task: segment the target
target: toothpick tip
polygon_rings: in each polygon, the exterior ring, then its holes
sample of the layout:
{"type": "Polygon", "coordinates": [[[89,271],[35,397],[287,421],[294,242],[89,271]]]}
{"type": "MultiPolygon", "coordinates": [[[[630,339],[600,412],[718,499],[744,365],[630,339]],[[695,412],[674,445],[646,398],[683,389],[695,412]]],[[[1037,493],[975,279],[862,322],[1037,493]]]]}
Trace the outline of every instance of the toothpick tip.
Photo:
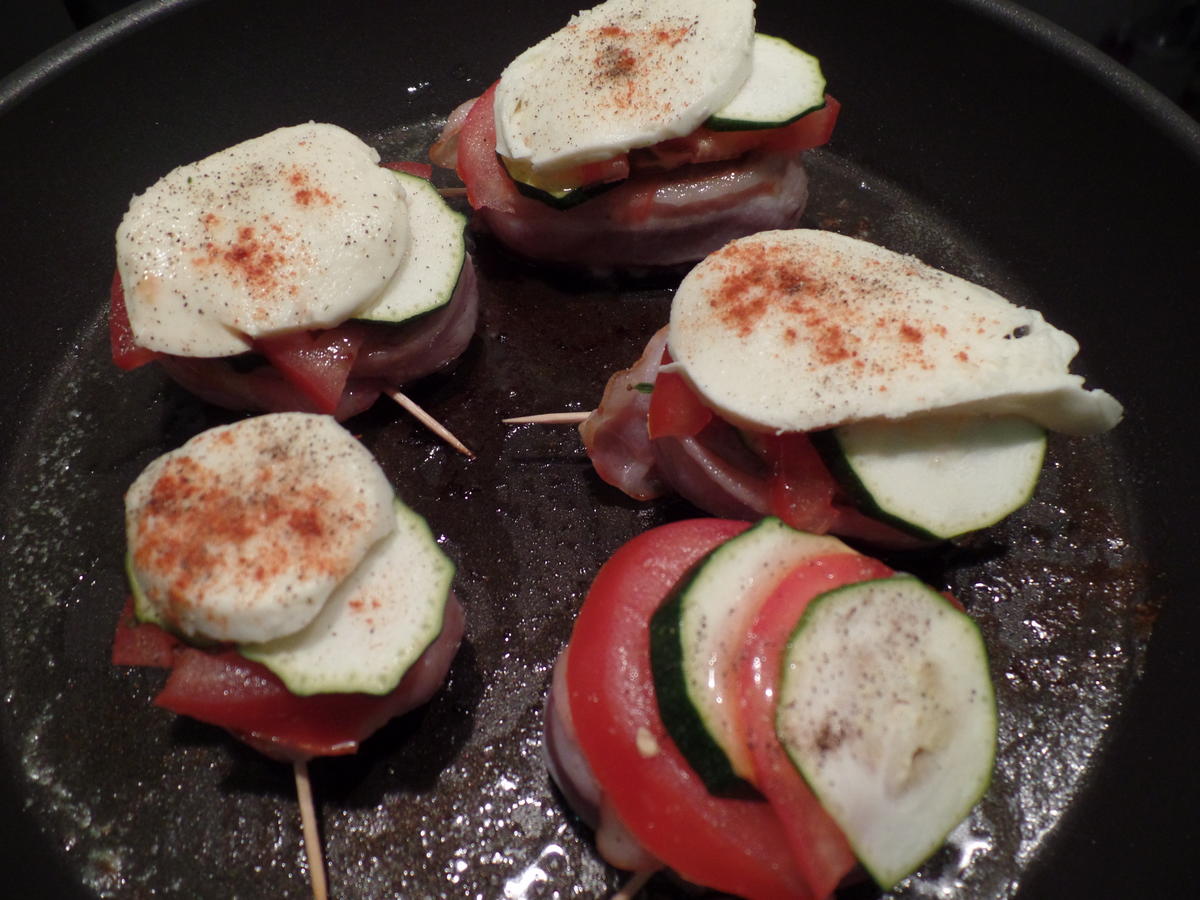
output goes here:
{"type": "Polygon", "coordinates": [[[328,894],[327,879],[316,811],[307,764],[306,760],[296,760],[293,764],[297,795],[300,808],[305,850],[309,868],[313,900],[327,900],[328,894]]]}
{"type": "Polygon", "coordinates": [[[538,414],[526,416],[514,417],[502,419],[503,424],[579,424],[586,420],[592,413],[591,411],[565,411],[567,412],[538,414]]]}
{"type": "Polygon", "coordinates": [[[388,391],[388,396],[413,416],[423,425],[461,454],[469,458],[474,458],[475,454],[443,425],[435,419],[421,407],[399,390],[388,391]]]}

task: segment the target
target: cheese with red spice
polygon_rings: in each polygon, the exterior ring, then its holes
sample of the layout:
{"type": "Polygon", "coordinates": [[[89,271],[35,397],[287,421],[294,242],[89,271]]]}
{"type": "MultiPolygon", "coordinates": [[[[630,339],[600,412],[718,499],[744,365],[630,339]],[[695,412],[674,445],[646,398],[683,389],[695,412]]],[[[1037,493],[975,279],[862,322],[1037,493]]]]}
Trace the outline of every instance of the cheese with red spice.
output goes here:
{"type": "Polygon", "coordinates": [[[315,619],[337,587],[347,580],[373,548],[397,528],[391,485],[368,450],[330,417],[300,413],[283,413],[248,419],[206,431],[148,465],[126,493],[126,526],[130,575],[154,619],[189,639],[259,643],[296,633],[315,619]]]}
{"type": "Polygon", "coordinates": [[[117,260],[132,332],[140,347],[182,356],[219,357],[246,352],[254,338],[296,330],[334,327],[375,301],[403,263],[409,244],[406,196],[396,176],[379,166],[379,154],[355,136],[334,125],[311,123],[274,130],[171,172],[134,199],[117,232],[117,260]]]}
{"type": "Polygon", "coordinates": [[[735,425],[754,431],[807,432],[867,420],[895,420],[930,414],[1018,414],[1052,430],[1075,434],[1102,432],[1114,426],[1122,416],[1121,404],[1104,391],[1085,388],[1083,378],[1067,370],[1079,347],[1074,338],[1048,324],[1038,312],[1015,305],[990,290],[874,244],[825,231],[798,229],[764,232],[729,243],[696,266],[682,282],[672,303],[669,338],[673,366],[717,413],[735,425]]]}
{"type": "Polygon", "coordinates": [[[755,21],[753,0],[611,0],[575,15],[564,28],[522,53],[503,72],[495,95],[496,149],[500,155],[537,172],[555,171],[608,159],[632,149],[690,134],[737,93],[750,74],[755,21]]]}

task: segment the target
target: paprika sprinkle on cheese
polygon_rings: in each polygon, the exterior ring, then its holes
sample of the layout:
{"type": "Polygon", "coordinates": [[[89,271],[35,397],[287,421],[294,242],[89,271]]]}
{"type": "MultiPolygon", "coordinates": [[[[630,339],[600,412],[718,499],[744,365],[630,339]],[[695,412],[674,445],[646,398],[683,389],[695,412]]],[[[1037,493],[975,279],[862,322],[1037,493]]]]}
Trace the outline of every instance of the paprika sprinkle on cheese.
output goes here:
{"type": "Polygon", "coordinates": [[[355,569],[369,549],[394,526],[390,485],[366,449],[328,417],[296,413],[262,417],[208,431],[151,464],[127,495],[127,530],[131,568],[156,615],[184,633],[220,640],[264,640],[303,626],[337,584],[355,569]]]}

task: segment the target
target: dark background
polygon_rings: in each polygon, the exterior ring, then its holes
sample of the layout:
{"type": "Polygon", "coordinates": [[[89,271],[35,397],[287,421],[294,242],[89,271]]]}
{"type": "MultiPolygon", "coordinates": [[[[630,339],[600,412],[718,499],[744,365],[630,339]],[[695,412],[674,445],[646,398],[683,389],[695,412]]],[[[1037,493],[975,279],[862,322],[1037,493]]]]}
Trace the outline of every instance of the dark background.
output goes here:
{"type": "MultiPolygon", "coordinates": [[[[1164,93],[1196,118],[1200,118],[1200,0],[1027,0],[1022,5],[1060,25],[1107,53],[1164,93]]],[[[129,5],[127,0],[2,0],[0,16],[0,77],[10,72],[76,32],[129,5]]],[[[581,0],[580,7],[590,5],[581,0]]]]}

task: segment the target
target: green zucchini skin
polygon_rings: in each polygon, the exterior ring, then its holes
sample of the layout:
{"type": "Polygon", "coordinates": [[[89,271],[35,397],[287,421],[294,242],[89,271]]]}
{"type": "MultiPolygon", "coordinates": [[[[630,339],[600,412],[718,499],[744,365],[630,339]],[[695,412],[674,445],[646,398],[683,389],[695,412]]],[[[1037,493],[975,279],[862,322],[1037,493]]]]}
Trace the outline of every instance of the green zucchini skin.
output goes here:
{"type": "Polygon", "coordinates": [[[751,75],[740,91],[721,109],[714,112],[704,124],[713,131],[742,131],[770,129],[784,127],[825,106],[826,81],[817,58],[781,38],[755,33],[753,51],[754,64],[751,75]]]}
{"type": "Polygon", "coordinates": [[[662,722],[684,757],[713,794],[721,796],[760,796],[750,783],[753,776],[753,761],[736,725],[737,688],[731,680],[740,640],[760,605],[793,568],[821,555],[853,552],[836,538],[797,531],[775,517],[767,517],[719,546],[696,563],[669,594],[650,620],[651,668],[662,722]]]}
{"type": "Polygon", "coordinates": [[[941,543],[944,539],[902,518],[892,515],[878,506],[872,495],[864,486],[843,453],[833,429],[809,433],[808,437],[838,485],[844,490],[854,506],[867,515],[916,538],[933,543],[941,543]]]}
{"type": "Polygon", "coordinates": [[[519,193],[559,211],[566,211],[600,195],[624,182],[622,181],[597,183],[569,189],[550,191],[532,185],[513,177],[513,182],[519,193]]]}
{"type": "Polygon", "coordinates": [[[726,755],[707,729],[689,695],[685,679],[679,622],[682,610],[682,596],[694,577],[694,568],[651,618],[649,635],[651,667],[660,714],[666,730],[692,768],[713,795],[732,797],[760,797],[754,787],[735,773],[726,755]]]}
{"type": "Polygon", "coordinates": [[[924,540],[941,543],[989,527],[1029,502],[1035,491],[1044,460],[1047,433],[1039,426],[1018,416],[909,419],[890,423],[865,423],[810,433],[809,437],[833,476],[863,513],[924,540]]]}

